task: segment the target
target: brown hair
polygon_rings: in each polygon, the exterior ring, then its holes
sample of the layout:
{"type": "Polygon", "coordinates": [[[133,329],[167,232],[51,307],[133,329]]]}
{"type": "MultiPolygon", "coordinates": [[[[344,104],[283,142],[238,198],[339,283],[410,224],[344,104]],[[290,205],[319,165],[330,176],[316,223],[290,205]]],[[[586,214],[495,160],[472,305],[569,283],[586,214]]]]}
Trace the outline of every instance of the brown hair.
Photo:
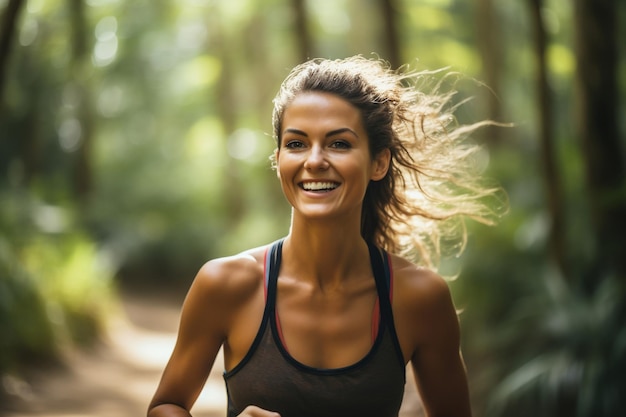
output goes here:
{"type": "Polygon", "coordinates": [[[309,91],[319,91],[335,94],[349,102],[360,110],[372,157],[384,149],[390,149],[391,161],[387,175],[379,181],[370,182],[363,202],[361,234],[366,240],[371,241],[391,252],[408,255],[418,262],[431,267],[436,266],[442,252],[441,241],[454,242],[453,247],[462,250],[466,239],[464,218],[469,217],[484,223],[491,223],[497,210],[505,206],[500,188],[482,186],[475,158],[483,149],[467,140],[470,133],[492,122],[481,122],[465,126],[457,124],[452,112],[459,106],[450,103],[455,91],[440,94],[441,80],[427,92],[423,91],[434,78],[435,73],[401,71],[392,71],[384,61],[356,56],[340,60],[314,59],[295,67],[284,81],[274,100],[273,124],[274,134],[278,147],[281,140],[280,132],[284,111],[298,94],[309,91]],[[491,197],[497,197],[495,206],[486,202],[491,197]]]}

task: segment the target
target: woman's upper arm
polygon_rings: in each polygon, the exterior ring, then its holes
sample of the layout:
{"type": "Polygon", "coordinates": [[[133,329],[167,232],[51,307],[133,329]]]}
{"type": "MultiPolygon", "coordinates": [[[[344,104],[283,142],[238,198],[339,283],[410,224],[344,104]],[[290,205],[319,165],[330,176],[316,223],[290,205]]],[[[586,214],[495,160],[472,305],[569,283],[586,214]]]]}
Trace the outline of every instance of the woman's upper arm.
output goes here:
{"type": "Polygon", "coordinates": [[[429,417],[445,416],[450,417],[470,417],[471,412],[466,372],[460,349],[460,331],[458,318],[447,283],[443,278],[430,271],[420,271],[413,290],[410,325],[414,346],[410,359],[424,407],[429,417]]]}
{"type": "Polygon", "coordinates": [[[235,312],[237,305],[232,302],[232,289],[228,282],[228,269],[232,269],[221,260],[209,262],[202,267],[195,278],[184,301],[176,343],[171,356],[165,368],[159,385],[149,407],[149,416],[179,415],[166,413],[167,406],[189,411],[200,393],[227,334],[229,319],[235,312]]]}

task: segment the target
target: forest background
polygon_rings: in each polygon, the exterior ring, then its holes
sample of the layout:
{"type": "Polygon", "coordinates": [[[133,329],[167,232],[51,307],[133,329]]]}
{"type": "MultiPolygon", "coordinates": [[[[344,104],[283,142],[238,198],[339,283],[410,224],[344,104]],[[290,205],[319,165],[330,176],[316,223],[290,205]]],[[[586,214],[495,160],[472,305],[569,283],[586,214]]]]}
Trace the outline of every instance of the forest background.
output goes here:
{"type": "Polygon", "coordinates": [[[0,375],[20,375],[28,366],[55,358],[65,346],[94,344],[106,327],[107,316],[121,288],[151,286],[186,288],[203,261],[274,240],[287,232],[290,214],[268,159],[274,146],[271,134],[271,100],[290,68],[309,57],[338,58],[356,54],[388,60],[394,68],[406,63],[416,70],[447,69],[464,75],[455,82],[458,100],[474,97],[458,109],[459,124],[490,118],[515,125],[510,128],[485,129],[472,138],[485,147],[478,164],[508,192],[510,209],[495,228],[468,223],[470,237],[463,256],[443,258],[443,270],[460,276],[450,283],[460,315],[475,415],[538,416],[617,416],[626,386],[622,371],[626,368],[626,249],[626,157],[624,93],[626,89],[625,4],[610,0],[360,0],[175,0],[0,0],[0,375]]]}

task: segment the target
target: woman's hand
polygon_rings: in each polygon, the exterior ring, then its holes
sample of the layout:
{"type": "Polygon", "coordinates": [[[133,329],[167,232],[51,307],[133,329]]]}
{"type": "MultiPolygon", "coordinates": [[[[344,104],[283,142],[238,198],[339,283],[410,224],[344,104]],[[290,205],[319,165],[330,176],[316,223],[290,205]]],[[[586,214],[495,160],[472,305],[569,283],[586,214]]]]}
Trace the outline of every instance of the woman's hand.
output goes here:
{"type": "Polygon", "coordinates": [[[280,417],[280,414],[272,411],[265,410],[255,406],[247,406],[244,410],[238,417],[280,417]]]}

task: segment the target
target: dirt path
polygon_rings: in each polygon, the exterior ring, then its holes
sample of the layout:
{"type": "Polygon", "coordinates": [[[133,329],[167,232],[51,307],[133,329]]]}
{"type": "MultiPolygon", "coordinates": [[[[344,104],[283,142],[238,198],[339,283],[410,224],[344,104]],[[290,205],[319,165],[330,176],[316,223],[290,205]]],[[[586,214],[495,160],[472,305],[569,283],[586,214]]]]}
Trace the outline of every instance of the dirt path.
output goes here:
{"type": "MultiPolygon", "coordinates": [[[[129,417],[144,416],[147,404],[153,393],[174,343],[182,298],[181,294],[148,294],[128,293],[122,296],[122,313],[112,321],[110,334],[106,342],[89,351],[73,351],[67,353],[67,366],[34,373],[28,383],[22,380],[6,379],[2,382],[12,394],[7,404],[0,405],[0,415],[8,417],[44,416],[49,417],[129,417]]],[[[220,366],[215,366],[192,413],[197,417],[221,417],[225,415],[226,399],[220,366]]],[[[410,376],[401,417],[419,416],[419,405],[410,376]]],[[[219,357],[215,364],[222,363],[219,357]]]]}

